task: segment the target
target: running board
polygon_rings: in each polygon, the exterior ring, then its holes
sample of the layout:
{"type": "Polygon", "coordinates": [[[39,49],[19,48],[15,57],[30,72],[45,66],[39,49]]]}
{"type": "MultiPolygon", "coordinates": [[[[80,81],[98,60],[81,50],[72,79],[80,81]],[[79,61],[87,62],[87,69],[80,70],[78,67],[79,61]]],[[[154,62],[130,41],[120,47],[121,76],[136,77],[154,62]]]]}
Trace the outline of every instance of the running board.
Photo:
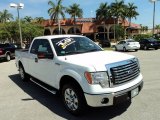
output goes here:
{"type": "Polygon", "coordinates": [[[31,81],[44,89],[53,94],[56,94],[57,92],[57,90],[49,85],[40,81],[36,79],[31,77],[30,79],[31,81]]]}

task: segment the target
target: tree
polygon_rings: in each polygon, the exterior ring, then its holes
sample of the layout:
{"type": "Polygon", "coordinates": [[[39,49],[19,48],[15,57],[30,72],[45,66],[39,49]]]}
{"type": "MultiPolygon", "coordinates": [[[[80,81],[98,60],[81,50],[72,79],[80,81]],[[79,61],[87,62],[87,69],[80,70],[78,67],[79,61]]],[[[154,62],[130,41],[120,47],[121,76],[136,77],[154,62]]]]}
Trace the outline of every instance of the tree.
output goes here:
{"type": "Polygon", "coordinates": [[[29,23],[32,22],[33,18],[30,16],[26,16],[25,15],[24,20],[29,23]]]}
{"type": "Polygon", "coordinates": [[[159,33],[160,27],[160,25],[156,25],[155,28],[157,31],[157,33],[159,33]]]}
{"type": "Polygon", "coordinates": [[[41,24],[44,20],[44,18],[42,17],[37,17],[33,20],[37,21],[35,22],[41,24]]]}
{"type": "MultiPolygon", "coordinates": [[[[5,42],[6,40],[10,40],[8,41],[13,42],[20,43],[19,36],[18,20],[16,21],[4,23],[1,23],[0,26],[0,42],[5,42]]],[[[32,23],[21,22],[23,23],[21,25],[22,29],[23,41],[26,40],[24,41],[29,41],[29,42],[34,38],[32,37],[42,36],[43,34],[44,29],[43,28],[42,26],[32,23]]]]}
{"type": "Polygon", "coordinates": [[[111,17],[110,8],[110,6],[106,3],[101,3],[99,7],[96,11],[96,19],[101,20],[105,20],[111,17]]]}
{"type": "Polygon", "coordinates": [[[128,5],[125,12],[126,13],[126,17],[128,17],[129,21],[129,28],[131,25],[131,19],[134,18],[136,19],[136,16],[140,15],[139,14],[136,10],[137,8],[138,7],[133,4],[135,3],[128,3],[128,5]]]}
{"type": "Polygon", "coordinates": [[[134,18],[136,19],[136,16],[140,15],[139,14],[136,10],[137,8],[138,7],[133,4],[135,3],[128,3],[128,5],[126,7],[125,12],[125,16],[128,17],[129,25],[129,37],[131,32],[130,29],[131,31],[131,19],[134,18]]]}
{"type": "Polygon", "coordinates": [[[105,23],[106,19],[110,18],[111,17],[110,6],[109,7],[108,3],[101,3],[99,7],[96,11],[96,19],[100,20],[104,22],[104,41],[106,39],[105,30],[105,23]]]}
{"type": "Polygon", "coordinates": [[[62,4],[62,0],[56,0],[56,3],[52,2],[54,1],[49,0],[48,5],[49,5],[52,7],[48,9],[48,13],[51,18],[51,20],[53,20],[57,22],[58,20],[59,33],[60,35],[60,28],[61,30],[60,25],[60,14],[64,20],[65,16],[64,12],[65,8],[62,4]]]}
{"type": "MultiPolygon", "coordinates": [[[[74,3],[73,5],[69,6],[70,7],[66,9],[66,12],[70,15],[72,16],[70,17],[74,19],[74,25],[77,25],[76,24],[76,17],[82,17],[83,15],[83,10],[80,8],[78,7],[81,5],[74,3]]],[[[75,26],[74,27],[74,33],[76,34],[75,26]]]]}
{"type": "Polygon", "coordinates": [[[3,23],[4,23],[11,20],[12,18],[13,20],[13,15],[12,14],[8,12],[9,11],[5,9],[5,11],[4,9],[1,13],[0,11],[0,22],[3,23]]]}
{"type": "Polygon", "coordinates": [[[115,0],[115,2],[111,3],[110,7],[111,5],[111,12],[112,16],[114,16],[115,17],[117,21],[116,22],[118,25],[118,20],[121,19],[123,19],[124,20],[126,16],[125,15],[125,11],[126,5],[125,5],[123,0],[119,1],[120,0],[115,0]]]}

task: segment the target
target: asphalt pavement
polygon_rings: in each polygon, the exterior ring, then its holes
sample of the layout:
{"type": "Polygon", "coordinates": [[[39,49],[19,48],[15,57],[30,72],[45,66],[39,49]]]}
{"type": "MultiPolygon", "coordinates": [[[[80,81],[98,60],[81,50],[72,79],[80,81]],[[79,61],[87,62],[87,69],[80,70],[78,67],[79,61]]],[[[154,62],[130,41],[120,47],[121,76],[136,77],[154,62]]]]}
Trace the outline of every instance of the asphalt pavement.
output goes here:
{"type": "Polygon", "coordinates": [[[11,60],[10,62],[6,62],[2,61],[0,63],[0,120],[62,120],[66,119],[73,120],[109,120],[107,119],[116,120],[160,120],[160,49],[158,50],[146,50],[148,51],[140,50],[137,52],[126,52],[126,54],[130,54],[134,55],[139,58],[141,69],[144,79],[144,86],[140,94],[134,98],[131,102],[129,102],[116,106],[100,108],[89,108],[87,112],[82,116],[75,117],[66,111],[61,101],[60,97],[52,94],[43,89],[31,82],[22,82],[18,74],[17,69],[15,65],[15,60],[11,60]]]}

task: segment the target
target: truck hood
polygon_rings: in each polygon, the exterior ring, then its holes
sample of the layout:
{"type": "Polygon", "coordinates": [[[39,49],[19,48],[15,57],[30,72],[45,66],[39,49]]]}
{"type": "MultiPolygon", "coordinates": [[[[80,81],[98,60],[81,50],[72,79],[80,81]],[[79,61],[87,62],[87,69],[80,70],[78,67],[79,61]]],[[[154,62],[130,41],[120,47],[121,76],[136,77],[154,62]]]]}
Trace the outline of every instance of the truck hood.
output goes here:
{"type": "Polygon", "coordinates": [[[99,51],[97,52],[84,53],[82,54],[70,55],[63,57],[59,58],[62,60],[73,65],[77,65],[87,67],[94,67],[96,71],[105,71],[106,69],[105,65],[113,63],[122,61],[127,60],[133,58],[134,58],[134,56],[122,53],[110,51],[99,51]]]}

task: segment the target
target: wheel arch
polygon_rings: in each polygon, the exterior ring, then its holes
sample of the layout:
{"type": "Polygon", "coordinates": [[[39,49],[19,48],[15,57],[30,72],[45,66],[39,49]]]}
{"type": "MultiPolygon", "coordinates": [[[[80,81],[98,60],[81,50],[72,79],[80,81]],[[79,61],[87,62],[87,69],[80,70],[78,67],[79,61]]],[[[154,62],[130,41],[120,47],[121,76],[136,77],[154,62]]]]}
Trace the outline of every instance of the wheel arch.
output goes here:
{"type": "Polygon", "coordinates": [[[60,91],[64,85],[67,84],[71,84],[76,86],[77,87],[83,92],[82,88],[78,81],[74,78],[68,75],[66,75],[62,76],[62,78],[60,80],[60,84],[59,82],[60,91]]]}

